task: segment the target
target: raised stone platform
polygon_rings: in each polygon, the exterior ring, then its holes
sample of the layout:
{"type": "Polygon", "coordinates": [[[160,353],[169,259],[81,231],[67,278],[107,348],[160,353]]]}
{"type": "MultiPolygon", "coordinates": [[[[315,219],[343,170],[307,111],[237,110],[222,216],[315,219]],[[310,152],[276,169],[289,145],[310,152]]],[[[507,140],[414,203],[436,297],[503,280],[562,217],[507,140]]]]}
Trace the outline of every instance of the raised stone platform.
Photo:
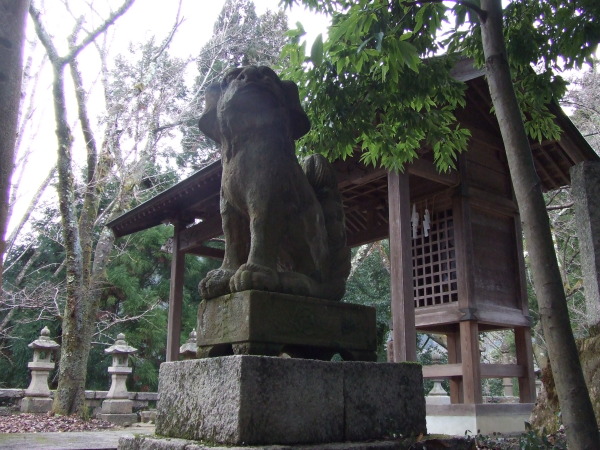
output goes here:
{"type": "Polygon", "coordinates": [[[233,356],[166,363],[161,364],[159,383],[160,399],[157,412],[156,433],[162,436],[231,445],[283,445],[355,442],[413,435],[426,434],[425,413],[421,365],[411,363],[328,362],[312,360],[237,355],[233,356]]]}
{"type": "Polygon", "coordinates": [[[194,441],[153,436],[126,436],[119,439],[118,450],[246,450],[364,450],[400,450],[431,449],[458,450],[472,450],[475,445],[472,438],[442,438],[436,436],[429,440],[423,439],[416,442],[418,438],[404,438],[388,440],[353,443],[349,442],[328,444],[281,446],[249,446],[237,447],[221,446],[210,444],[204,444],[194,441]]]}
{"type": "Polygon", "coordinates": [[[209,357],[242,354],[279,356],[285,354],[293,357],[328,360],[338,352],[344,360],[365,361],[376,361],[376,324],[375,309],[371,307],[277,293],[258,291],[244,291],[201,302],[198,311],[198,321],[197,338],[199,357],[209,357]]]}
{"type": "Polygon", "coordinates": [[[439,434],[464,435],[467,430],[472,434],[519,433],[526,431],[524,422],[528,421],[534,404],[528,403],[515,403],[493,404],[475,404],[427,405],[427,428],[430,433],[439,434]]]}

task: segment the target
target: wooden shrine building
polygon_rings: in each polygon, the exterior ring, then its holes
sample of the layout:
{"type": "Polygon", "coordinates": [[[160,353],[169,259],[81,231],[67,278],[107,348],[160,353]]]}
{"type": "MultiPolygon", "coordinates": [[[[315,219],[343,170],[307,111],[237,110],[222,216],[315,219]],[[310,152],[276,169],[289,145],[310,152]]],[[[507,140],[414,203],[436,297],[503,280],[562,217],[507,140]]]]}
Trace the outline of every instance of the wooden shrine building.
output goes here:
{"type": "MultiPolygon", "coordinates": [[[[345,207],[348,244],[354,246],[390,237],[391,293],[395,361],[416,360],[416,332],[438,333],[447,336],[448,364],[424,367],[424,377],[450,379],[452,403],[482,404],[481,378],[516,377],[519,381],[520,402],[529,404],[536,399],[523,250],[519,214],[514,198],[503,144],[495,117],[490,114],[491,102],[487,85],[482,73],[466,62],[456,68],[454,77],[467,83],[467,106],[456,115],[472,135],[468,151],[460,155],[456,170],[441,175],[436,169],[430,153],[425,152],[401,174],[389,173],[383,168],[364,167],[357,158],[334,162],[345,207]],[[480,363],[479,332],[502,329],[513,330],[516,344],[516,364],[484,364],[480,363]],[[419,216],[419,224],[414,236],[410,220],[414,210],[419,216]],[[426,209],[429,214],[429,229],[426,236],[422,223],[426,209]]],[[[205,245],[207,241],[222,234],[219,204],[221,165],[215,162],[153,198],[108,223],[117,238],[167,222],[174,225],[173,256],[167,351],[167,360],[178,360],[180,346],[183,263],[185,253],[214,257],[221,257],[223,252],[205,245]]],[[[537,172],[545,190],[552,190],[570,184],[569,168],[582,161],[599,159],[558,106],[551,105],[552,111],[563,132],[559,141],[531,142],[537,172]]]]}

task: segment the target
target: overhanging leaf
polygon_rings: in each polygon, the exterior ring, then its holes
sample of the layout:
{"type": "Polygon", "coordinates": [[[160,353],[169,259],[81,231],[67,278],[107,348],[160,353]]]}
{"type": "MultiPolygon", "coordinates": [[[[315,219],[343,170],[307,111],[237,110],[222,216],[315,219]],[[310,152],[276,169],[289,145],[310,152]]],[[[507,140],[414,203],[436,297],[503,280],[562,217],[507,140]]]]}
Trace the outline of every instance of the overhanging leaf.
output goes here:
{"type": "Polygon", "coordinates": [[[318,67],[322,64],[323,60],[323,41],[322,34],[319,34],[316,38],[311,48],[311,60],[314,65],[318,67]]]}

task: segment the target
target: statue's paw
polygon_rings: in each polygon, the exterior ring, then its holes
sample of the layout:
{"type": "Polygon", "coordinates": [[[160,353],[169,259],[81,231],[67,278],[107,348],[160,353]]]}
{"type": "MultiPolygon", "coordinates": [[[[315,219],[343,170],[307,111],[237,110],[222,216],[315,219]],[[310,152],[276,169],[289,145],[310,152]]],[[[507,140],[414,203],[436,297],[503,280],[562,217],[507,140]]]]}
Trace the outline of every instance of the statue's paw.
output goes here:
{"type": "Polygon", "coordinates": [[[205,278],[199,283],[199,290],[202,298],[206,300],[231,293],[230,287],[230,281],[236,271],[225,269],[216,269],[209,272],[205,278]]]}
{"type": "Polygon", "coordinates": [[[231,292],[237,292],[247,290],[260,290],[276,292],[280,290],[280,286],[278,273],[274,270],[267,267],[254,264],[243,264],[231,278],[229,285],[231,292]]]}
{"type": "Polygon", "coordinates": [[[315,281],[307,276],[296,272],[284,272],[280,274],[280,279],[282,290],[283,292],[296,295],[307,296],[314,296],[314,289],[315,281]]]}

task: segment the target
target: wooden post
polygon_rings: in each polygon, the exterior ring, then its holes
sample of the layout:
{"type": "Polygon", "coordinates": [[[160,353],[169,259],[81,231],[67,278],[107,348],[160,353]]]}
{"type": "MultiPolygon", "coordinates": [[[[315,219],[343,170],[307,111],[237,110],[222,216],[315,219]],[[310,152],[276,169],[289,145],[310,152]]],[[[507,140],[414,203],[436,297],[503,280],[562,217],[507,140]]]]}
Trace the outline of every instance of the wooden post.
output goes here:
{"type": "MultiPolygon", "coordinates": [[[[446,333],[447,341],[448,363],[451,364],[456,364],[461,362],[460,334],[458,332],[446,333]]],[[[449,379],[450,394],[451,404],[463,403],[463,390],[462,377],[453,377],[449,379]]]]}
{"type": "MultiPolygon", "coordinates": [[[[460,354],[462,369],[462,401],[469,404],[482,403],[481,376],[479,345],[479,329],[477,319],[477,305],[474,293],[472,233],[471,226],[471,212],[468,198],[463,194],[469,185],[463,181],[461,187],[453,200],[453,215],[455,228],[456,262],[458,286],[458,309],[464,314],[459,324],[460,354]]],[[[460,173],[466,173],[466,166],[464,157],[459,159],[460,173]]]]}
{"type": "Polygon", "coordinates": [[[535,376],[532,353],[532,345],[530,327],[517,327],[514,329],[515,337],[516,359],[516,363],[524,368],[525,376],[518,378],[519,388],[520,403],[531,403],[535,402],[536,397],[535,376]]]}
{"type": "MultiPolygon", "coordinates": [[[[518,327],[514,329],[516,356],[516,363],[524,368],[526,376],[518,378],[519,388],[520,403],[534,403],[536,398],[535,375],[533,357],[533,352],[531,338],[531,331],[529,327],[518,327]]],[[[517,268],[519,276],[520,290],[519,288],[520,300],[519,305],[524,315],[529,315],[528,302],[526,283],[526,273],[525,264],[523,256],[522,233],[520,218],[517,214],[514,218],[517,268]]]]}
{"type": "Polygon", "coordinates": [[[416,361],[416,337],[412,265],[412,243],[411,238],[409,177],[408,173],[401,174],[388,172],[389,230],[391,279],[391,306],[393,326],[394,352],[394,362],[416,361]]]}
{"type": "Polygon", "coordinates": [[[468,404],[479,404],[483,402],[481,386],[481,371],[479,345],[478,324],[476,320],[468,320],[460,322],[460,333],[463,383],[463,403],[468,404]]]}
{"type": "Polygon", "coordinates": [[[174,224],[174,233],[172,251],[171,278],[170,283],[169,309],[168,314],[168,328],[166,358],[166,362],[177,361],[179,357],[180,337],[181,333],[183,290],[183,282],[185,258],[185,253],[181,252],[180,232],[182,229],[181,223],[177,220],[174,224]]]}

